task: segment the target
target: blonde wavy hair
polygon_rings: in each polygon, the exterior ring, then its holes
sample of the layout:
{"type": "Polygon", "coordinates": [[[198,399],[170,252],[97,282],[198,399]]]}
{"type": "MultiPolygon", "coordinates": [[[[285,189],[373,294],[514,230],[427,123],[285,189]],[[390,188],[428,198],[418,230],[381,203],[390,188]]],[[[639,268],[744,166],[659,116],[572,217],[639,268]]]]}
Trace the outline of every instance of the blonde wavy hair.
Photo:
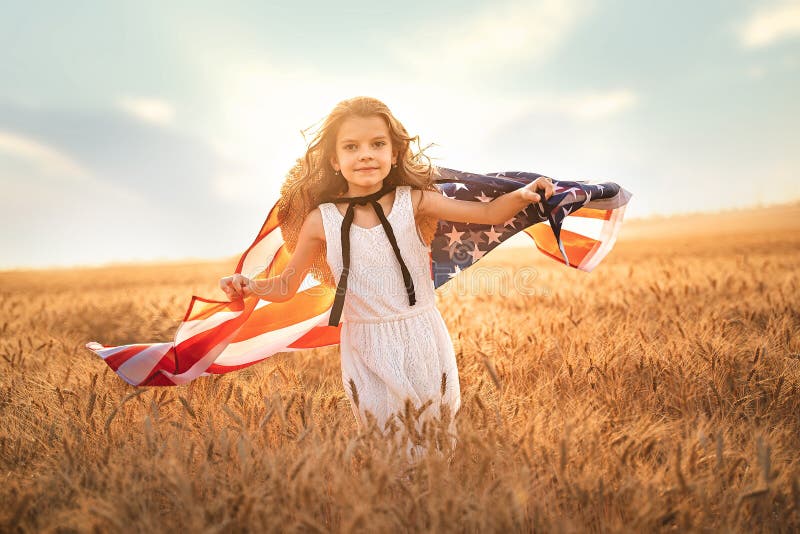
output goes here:
{"type": "MultiPolygon", "coordinates": [[[[278,204],[278,219],[284,240],[290,253],[295,250],[299,231],[307,214],[321,204],[343,195],[348,189],[345,177],[336,174],[330,163],[331,156],[335,155],[335,142],[341,124],[350,117],[382,117],[388,126],[393,151],[397,152],[397,167],[384,179],[395,186],[408,185],[414,189],[438,191],[433,183],[439,174],[429,158],[420,147],[419,136],[410,136],[405,128],[384,103],[372,97],[360,96],[339,102],[314,133],[305,154],[288,173],[281,188],[281,194],[278,204]],[[419,149],[415,153],[411,147],[413,142],[419,149]]],[[[326,248],[324,244],[314,258],[311,270],[322,281],[331,285],[336,285],[326,260],[326,248]]],[[[429,217],[422,217],[417,222],[422,239],[427,245],[432,241],[438,221],[429,217]]]]}

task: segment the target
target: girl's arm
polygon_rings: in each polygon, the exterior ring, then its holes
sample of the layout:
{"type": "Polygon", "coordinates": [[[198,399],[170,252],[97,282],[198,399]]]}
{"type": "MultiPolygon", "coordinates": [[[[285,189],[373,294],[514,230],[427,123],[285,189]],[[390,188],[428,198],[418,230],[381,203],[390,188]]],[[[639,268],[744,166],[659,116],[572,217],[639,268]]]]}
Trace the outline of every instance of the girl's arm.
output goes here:
{"type": "Polygon", "coordinates": [[[421,198],[417,214],[455,222],[473,223],[494,225],[501,224],[510,219],[531,203],[539,202],[541,198],[537,190],[544,191],[545,198],[550,198],[555,190],[549,178],[541,177],[531,183],[514,191],[502,195],[489,202],[464,201],[452,199],[434,191],[419,191],[421,198]]]}
{"type": "Polygon", "coordinates": [[[326,242],[320,209],[316,208],[307,215],[299,231],[297,244],[289,262],[281,274],[264,279],[248,279],[241,275],[230,276],[231,282],[224,284],[223,290],[231,297],[240,297],[252,294],[270,302],[284,302],[292,298],[296,293],[312,264],[313,260],[319,249],[326,242]]]}
{"type": "Polygon", "coordinates": [[[262,299],[272,302],[284,302],[292,298],[296,293],[312,264],[314,258],[325,241],[325,237],[321,212],[317,207],[306,216],[300,230],[295,250],[289,262],[283,272],[279,275],[261,280],[251,280],[250,287],[252,293],[262,299]]]}

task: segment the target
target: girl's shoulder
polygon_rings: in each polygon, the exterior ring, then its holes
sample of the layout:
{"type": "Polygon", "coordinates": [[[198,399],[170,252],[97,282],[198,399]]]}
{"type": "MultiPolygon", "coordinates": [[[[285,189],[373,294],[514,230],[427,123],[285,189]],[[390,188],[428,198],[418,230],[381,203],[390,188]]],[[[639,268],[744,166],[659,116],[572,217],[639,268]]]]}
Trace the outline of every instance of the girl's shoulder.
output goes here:
{"type": "Polygon", "coordinates": [[[324,241],[326,240],[323,221],[322,211],[320,207],[316,207],[309,212],[305,217],[300,231],[302,235],[309,238],[324,241]]]}
{"type": "Polygon", "coordinates": [[[427,190],[419,189],[409,186],[410,190],[410,194],[415,217],[419,215],[422,216],[426,214],[420,210],[420,206],[424,203],[424,199],[431,196],[438,197],[442,196],[441,192],[437,189],[435,190],[427,190]]]}
{"type": "Polygon", "coordinates": [[[422,201],[424,193],[422,190],[414,188],[410,186],[406,186],[410,190],[409,192],[411,197],[411,201],[413,209],[413,213],[415,217],[418,215],[419,206],[422,201]]]}

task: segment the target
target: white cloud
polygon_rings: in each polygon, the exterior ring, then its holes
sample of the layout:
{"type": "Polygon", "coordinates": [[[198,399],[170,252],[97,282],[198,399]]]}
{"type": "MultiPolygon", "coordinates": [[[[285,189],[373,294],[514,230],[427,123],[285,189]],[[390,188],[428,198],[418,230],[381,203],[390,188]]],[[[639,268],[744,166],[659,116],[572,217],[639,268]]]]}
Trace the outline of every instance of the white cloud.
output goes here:
{"type": "MultiPolygon", "coordinates": [[[[604,91],[583,91],[571,93],[533,93],[520,97],[511,98],[500,96],[494,96],[503,113],[495,114],[494,101],[488,106],[493,115],[486,118],[489,123],[501,123],[507,120],[515,120],[522,116],[528,116],[533,114],[561,116],[580,121],[591,121],[603,119],[625,112],[635,107],[640,102],[640,97],[632,89],[623,88],[604,91]]],[[[487,102],[490,96],[486,94],[487,102]]]]}
{"type": "Polygon", "coordinates": [[[539,0],[535,1],[517,1],[504,4],[491,3],[482,9],[461,20],[448,20],[446,25],[439,24],[422,28],[412,35],[407,35],[392,47],[399,59],[414,68],[432,75],[452,74],[462,68],[472,74],[480,68],[512,63],[543,61],[551,57],[580,19],[589,12],[588,2],[581,0],[539,0]]]}
{"type": "Polygon", "coordinates": [[[118,107],[126,113],[140,120],[160,125],[168,125],[174,121],[175,112],[173,106],[164,100],[155,98],[123,97],[117,101],[118,107]]]}
{"type": "Polygon", "coordinates": [[[743,45],[748,48],[756,48],[770,45],[782,39],[794,36],[800,36],[800,2],[794,0],[773,5],[756,12],[746,21],[740,32],[740,38],[743,45]]]}
{"type": "Polygon", "coordinates": [[[67,155],[54,148],[50,147],[35,140],[18,134],[0,130],[0,153],[6,153],[33,163],[41,171],[50,175],[77,177],[85,177],[90,174],[80,165],[67,155]]]}

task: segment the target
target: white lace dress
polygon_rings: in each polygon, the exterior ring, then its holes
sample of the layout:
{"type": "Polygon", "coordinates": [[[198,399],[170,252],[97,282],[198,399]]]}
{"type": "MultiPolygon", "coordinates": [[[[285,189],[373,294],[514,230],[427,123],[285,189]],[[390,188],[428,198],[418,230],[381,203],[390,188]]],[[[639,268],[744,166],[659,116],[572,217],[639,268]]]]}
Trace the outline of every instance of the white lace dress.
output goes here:
{"type": "MultiPolygon", "coordinates": [[[[445,324],[436,306],[436,296],[430,270],[429,246],[424,245],[417,232],[409,186],[396,187],[393,207],[387,214],[387,219],[392,226],[399,249],[414,282],[416,304],[410,307],[399,264],[381,224],[369,229],[352,224],[350,236],[351,257],[347,291],[342,311],[341,352],[343,385],[359,424],[366,425],[365,411],[369,411],[376,417],[379,428],[384,429],[396,413],[403,414],[406,398],[410,399],[418,410],[427,400],[433,401],[420,415],[418,430],[427,418],[439,416],[441,404],[449,406],[453,419],[460,406],[460,387],[453,345],[445,324]]],[[[337,284],[342,272],[341,225],[344,217],[331,202],[319,206],[322,213],[327,245],[327,260],[337,284]]],[[[454,420],[449,431],[455,436],[454,420]]]]}

